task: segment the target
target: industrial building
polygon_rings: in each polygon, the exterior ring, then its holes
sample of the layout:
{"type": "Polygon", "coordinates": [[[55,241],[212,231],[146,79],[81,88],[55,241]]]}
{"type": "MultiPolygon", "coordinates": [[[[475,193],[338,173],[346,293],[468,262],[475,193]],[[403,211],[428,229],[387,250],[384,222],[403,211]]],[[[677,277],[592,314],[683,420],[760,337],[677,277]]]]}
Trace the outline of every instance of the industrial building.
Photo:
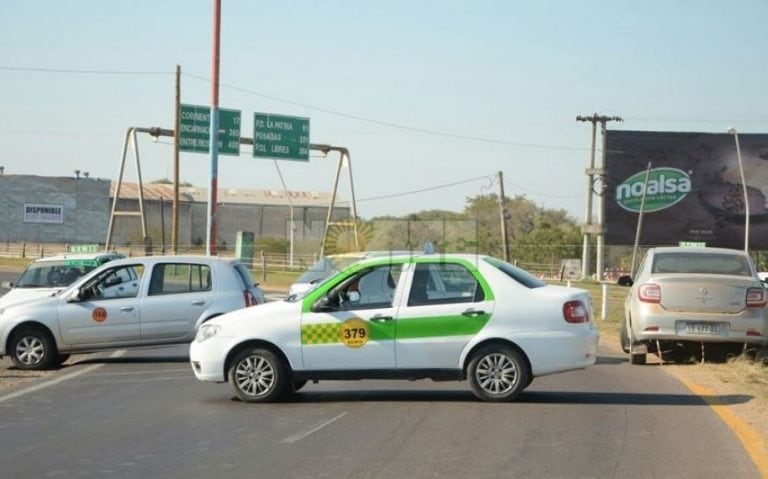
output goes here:
{"type": "MultiPolygon", "coordinates": [[[[30,175],[0,175],[0,242],[58,243],[102,243],[106,241],[113,201],[115,197],[116,183],[109,180],[84,177],[49,177],[30,175]]],[[[261,190],[234,188],[220,188],[217,193],[217,244],[234,245],[238,231],[252,232],[256,241],[265,238],[288,240],[290,235],[291,202],[294,216],[294,239],[298,245],[306,241],[319,247],[332,194],[326,192],[261,190]]],[[[180,247],[203,244],[206,238],[208,190],[196,187],[180,187],[178,231],[180,247]]],[[[173,185],[152,183],[143,185],[143,199],[148,235],[155,245],[171,243],[173,185]]],[[[115,217],[112,245],[140,245],[142,238],[140,217],[115,217]]],[[[116,211],[139,211],[139,189],[137,184],[122,182],[116,211]]],[[[337,201],[331,220],[340,220],[352,216],[348,203],[337,201]]]]}

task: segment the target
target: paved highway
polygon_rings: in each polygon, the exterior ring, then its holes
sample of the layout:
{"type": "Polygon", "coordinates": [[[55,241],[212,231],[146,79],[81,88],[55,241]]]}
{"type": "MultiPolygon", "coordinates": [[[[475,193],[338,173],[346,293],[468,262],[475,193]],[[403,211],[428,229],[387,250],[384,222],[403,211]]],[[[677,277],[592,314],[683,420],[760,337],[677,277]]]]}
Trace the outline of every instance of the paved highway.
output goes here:
{"type": "MultiPolygon", "coordinates": [[[[61,370],[54,377],[67,379],[22,395],[0,395],[0,461],[4,477],[231,477],[306,478],[549,477],[760,477],[756,468],[733,434],[703,401],[657,367],[631,368],[623,359],[604,351],[596,368],[537,379],[516,404],[478,403],[463,383],[386,381],[331,382],[308,385],[291,403],[251,405],[234,400],[228,385],[200,384],[189,369],[186,345],[170,348],[131,350],[118,357],[102,353],[61,370]]],[[[748,400],[732,396],[729,401],[748,400]]]]}
{"type": "MultiPolygon", "coordinates": [[[[476,402],[466,383],[387,381],[327,382],[307,385],[291,403],[251,405],[235,401],[228,385],[202,384],[195,379],[188,364],[187,346],[98,353],[60,370],[30,388],[0,391],[1,477],[289,478],[576,477],[759,477],[759,472],[733,433],[701,399],[656,366],[630,367],[623,356],[604,349],[595,368],[536,379],[518,403],[494,404],[476,402]]],[[[748,397],[720,398],[728,402],[748,401],[748,397]]]]}

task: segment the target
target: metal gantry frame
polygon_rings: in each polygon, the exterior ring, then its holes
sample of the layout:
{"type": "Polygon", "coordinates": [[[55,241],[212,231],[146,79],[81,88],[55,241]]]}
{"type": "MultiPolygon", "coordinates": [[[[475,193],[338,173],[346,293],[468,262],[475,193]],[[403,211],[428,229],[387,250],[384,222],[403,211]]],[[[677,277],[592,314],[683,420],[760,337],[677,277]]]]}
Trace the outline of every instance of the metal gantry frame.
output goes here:
{"type": "MultiPolygon", "coordinates": [[[[143,186],[137,137],[137,133],[146,133],[153,137],[175,137],[175,130],[156,127],[147,128],[139,127],[132,127],[127,130],[123,147],[117,182],[114,195],[105,248],[109,250],[112,244],[115,220],[119,216],[140,217],[142,229],[142,235],[146,247],[148,241],[147,224],[144,206],[143,186]],[[127,154],[129,147],[133,149],[138,182],[139,211],[118,211],[117,207],[123,179],[127,154]]],[[[347,148],[328,145],[310,143],[310,150],[319,151],[326,156],[331,152],[339,152],[339,158],[337,164],[331,203],[329,205],[320,252],[321,256],[324,251],[327,235],[332,224],[331,220],[336,201],[338,187],[342,166],[346,163],[348,169],[351,194],[351,207],[353,228],[356,247],[359,251],[359,240],[357,222],[357,212],[350,153],[347,148]]],[[[178,201],[178,188],[174,187],[173,207],[174,215],[173,221],[177,223],[178,201]]],[[[240,137],[240,144],[253,145],[253,138],[240,137]]],[[[178,237],[174,237],[172,248],[175,253],[177,249],[178,237]]]]}
{"type": "Polygon", "coordinates": [[[150,133],[152,129],[131,127],[126,132],[118,175],[118,180],[115,188],[105,247],[105,250],[109,250],[112,245],[112,239],[114,231],[115,219],[120,216],[136,217],[140,217],[144,245],[146,246],[148,241],[147,226],[144,204],[143,186],[140,163],[140,157],[137,138],[137,133],[150,133]],[[120,196],[125,168],[126,159],[129,147],[133,150],[134,154],[138,185],[139,211],[118,211],[117,206],[120,196]]]}

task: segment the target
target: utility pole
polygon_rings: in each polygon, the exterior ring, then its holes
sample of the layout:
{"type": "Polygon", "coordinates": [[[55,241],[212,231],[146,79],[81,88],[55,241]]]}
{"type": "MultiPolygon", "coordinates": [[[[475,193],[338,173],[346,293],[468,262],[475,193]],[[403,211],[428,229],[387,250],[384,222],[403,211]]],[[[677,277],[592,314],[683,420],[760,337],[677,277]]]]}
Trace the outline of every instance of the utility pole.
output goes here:
{"type": "Polygon", "coordinates": [[[180,137],[180,92],[181,86],[180,82],[181,70],[180,66],[176,64],[175,87],[174,125],[173,180],[172,226],[171,236],[172,250],[174,255],[178,255],[178,250],[179,240],[178,236],[179,228],[178,222],[179,210],[179,167],[180,163],[179,159],[180,137]]]}
{"type": "Polygon", "coordinates": [[[216,210],[218,183],[218,148],[219,126],[219,84],[220,62],[220,38],[221,16],[221,0],[213,0],[213,32],[212,65],[210,124],[209,146],[210,150],[210,188],[208,194],[208,204],[206,250],[208,256],[216,255],[216,235],[217,231],[216,218],[216,210]]]}
{"type": "Polygon", "coordinates": [[[503,258],[507,263],[509,261],[508,234],[507,233],[505,209],[505,198],[503,177],[503,173],[499,170],[498,174],[499,190],[499,201],[498,199],[500,216],[501,234],[503,253],[503,258]]]}
{"type": "Polygon", "coordinates": [[[597,240],[596,265],[596,277],[598,281],[602,280],[604,252],[604,212],[605,204],[604,200],[605,184],[605,144],[606,122],[611,121],[624,121],[621,117],[594,114],[590,116],[577,116],[576,121],[592,122],[591,143],[589,158],[589,165],[585,172],[588,178],[587,187],[587,197],[585,213],[585,223],[583,227],[582,279],[587,279],[590,275],[589,263],[591,235],[595,235],[597,240]],[[595,168],[595,154],[597,123],[601,124],[602,142],[601,165],[595,168]],[[593,195],[598,195],[598,202],[597,223],[593,225],[592,218],[593,195]]]}

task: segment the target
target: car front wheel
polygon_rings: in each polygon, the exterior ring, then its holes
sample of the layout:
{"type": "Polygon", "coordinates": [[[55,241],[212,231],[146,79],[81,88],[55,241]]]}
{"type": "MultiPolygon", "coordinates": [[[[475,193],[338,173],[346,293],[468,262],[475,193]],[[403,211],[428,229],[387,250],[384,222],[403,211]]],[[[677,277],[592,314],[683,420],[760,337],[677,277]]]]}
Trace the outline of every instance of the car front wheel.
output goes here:
{"type": "Polygon", "coordinates": [[[473,357],[469,365],[469,373],[472,389],[475,396],[484,401],[501,402],[514,400],[530,383],[531,375],[526,362],[519,352],[507,346],[489,346],[481,349],[473,357]]]}
{"type": "Polygon", "coordinates": [[[288,371],[282,360],[269,350],[257,348],[258,349],[246,349],[235,356],[229,371],[229,379],[238,398],[245,402],[272,402],[282,399],[291,388],[291,384],[288,371]]]}
{"type": "Polygon", "coordinates": [[[9,351],[12,361],[17,368],[25,370],[44,370],[57,364],[58,354],[53,338],[45,331],[40,328],[31,328],[27,327],[15,332],[9,346],[9,351]]]}

